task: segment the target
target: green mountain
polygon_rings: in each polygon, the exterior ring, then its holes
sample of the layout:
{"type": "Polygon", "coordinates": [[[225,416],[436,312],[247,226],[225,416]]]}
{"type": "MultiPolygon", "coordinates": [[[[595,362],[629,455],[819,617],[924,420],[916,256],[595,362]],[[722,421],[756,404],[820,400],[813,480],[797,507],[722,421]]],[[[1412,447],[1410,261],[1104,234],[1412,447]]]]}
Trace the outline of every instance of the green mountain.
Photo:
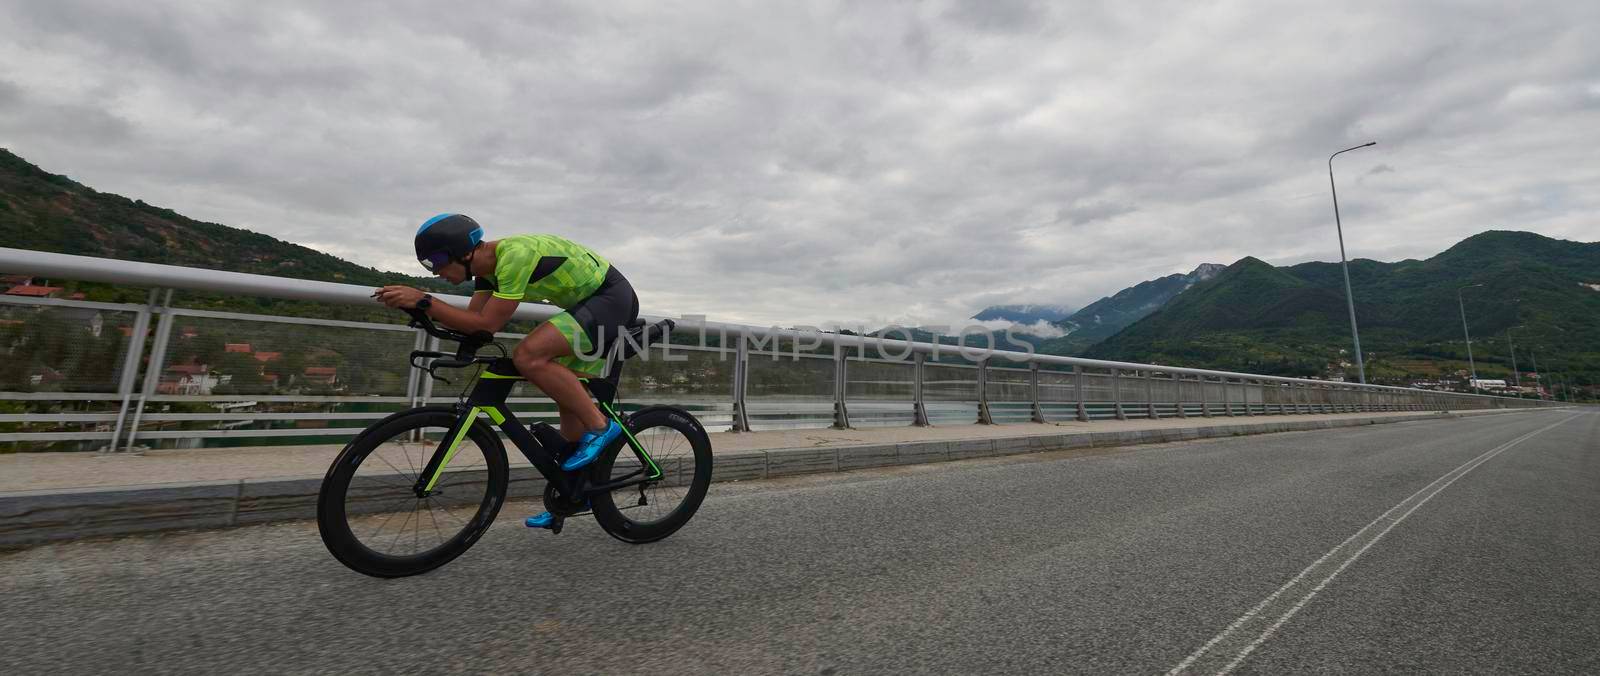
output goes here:
{"type": "MultiPolygon", "coordinates": [[[[1456,291],[1462,289],[1478,373],[1483,378],[1512,378],[1506,330],[1518,327],[1513,335],[1521,372],[1530,372],[1534,356],[1545,371],[1567,376],[1589,388],[1600,376],[1600,244],[1559,240],[1525,232],[1491,231],[1470,237],[1433,258],[1389,263],[1367,260],[1351,261],[1351,282],[1370,381],[1397,383],[1446,375],[1469,367],[1456,291]]],[[[1089,350],[1086,357],[1177,364],[1286,375],[1357,375],[1339,364],[1352,360],[1347,307],[1338,263],[1308,263],[1280,268],[1246,257],[1211,279],[1178,294],[1161,309],[1089,350]]]]}
{"type": "Polygon", "coordinates": [[[1067,335],[1044,341],[1040,346],[1041,351],[1052,354],[1076,355],[1156,311],[1181,292],[1220,273],[1225,266],[1214,264],[1202,264],[1190,273],[1170,275],[1140,283],[1098,300],[1056,323],[1067,335]]]}
{"type": "MultiPolygon", "coordinates": [[[[190,219],[168,209],[89,188],[63,176],[49,173],[0,147],[0,246],[80,255],[366,285],[403,284],[446,290],[452,288],[438,280],[385,272],[351,263],[328,254],[251,231],[190,219]]],[[[108,289],[96,287],[94,296],[104,297],[108,289]]]]}

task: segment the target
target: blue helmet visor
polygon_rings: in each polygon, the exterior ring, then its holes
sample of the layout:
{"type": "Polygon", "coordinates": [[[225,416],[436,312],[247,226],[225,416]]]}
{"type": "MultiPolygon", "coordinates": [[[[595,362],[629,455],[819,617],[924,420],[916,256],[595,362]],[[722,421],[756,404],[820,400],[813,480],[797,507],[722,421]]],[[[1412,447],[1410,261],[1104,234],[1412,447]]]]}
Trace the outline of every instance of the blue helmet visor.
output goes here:
{"type": "Polygon", "coordinates": [[[422,266],[430,272],[437,273],[439,269],[446,265],[450,262],[450,257],[447,252],[439,251],[427,255],[419,260],[422,266]]]}

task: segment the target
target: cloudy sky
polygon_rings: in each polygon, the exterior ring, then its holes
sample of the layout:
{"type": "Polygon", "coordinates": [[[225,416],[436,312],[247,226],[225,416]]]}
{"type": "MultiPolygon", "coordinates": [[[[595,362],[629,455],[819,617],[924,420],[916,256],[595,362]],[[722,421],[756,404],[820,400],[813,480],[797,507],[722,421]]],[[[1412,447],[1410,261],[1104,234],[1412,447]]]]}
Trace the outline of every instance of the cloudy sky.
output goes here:
{"type": "Polygon", "coordinates": [[[1383,260],[1429,256],[1485,228],[1514,229],[1591,242],[1600,235],[1600,2],[1564,2],[852,2],[287,2],[0,0],[0,144],[51,171],[193,216],[262,232],[377,267],[418,273],[409,242],[418,222],[441,210],[473,214],[494,235],[552,231],[600,249],[636,284],[646,311],[758,323],[953,323],[994,302],[1081,304],[1145,279],[1253,255],[1277,264],[1338,259],[1325,162],[1332,151],[1375,139],[1378,143],[1336,160],[1349,254],[1383,260]]]}

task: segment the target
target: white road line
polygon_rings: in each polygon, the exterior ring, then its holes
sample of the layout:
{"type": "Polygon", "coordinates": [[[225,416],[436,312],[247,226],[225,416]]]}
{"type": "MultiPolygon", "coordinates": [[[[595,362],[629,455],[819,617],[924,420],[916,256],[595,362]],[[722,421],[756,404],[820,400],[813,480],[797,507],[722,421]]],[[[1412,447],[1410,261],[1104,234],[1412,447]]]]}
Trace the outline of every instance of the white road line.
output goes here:
{"type": "MultiPolygon", "coordinates": [[[[1262,624],[1272,613],[1262,613],[1268,607],[1321,569],[1326,570],[1330,559],[1387,520],[1387,525],[1368,539],[1308,592],[1301,597],[1252,641],[1237,652],[1231,660],[1217,671],[1219,675],[1229,673],[1282,626],[1345,569],[1392,529],[1420,507],[1468,472],[1501,453],[1539,434],[1581,416],[1574,415],[1516,438],[1465,463],[1426,486],[1388,510],[1315,561],[1192,653],[1168,672],[1168,676],[1175,676],[1189,669],[1202,659],[1210,656],[1218,645],[1231,638],[1248,624],[1262,624]],[[1390,520],[1390,515],[1403,511],[1399,516],[1390,520]]],[[[1232,651],[1215,651],[1224,655],[1232,651]]]]}

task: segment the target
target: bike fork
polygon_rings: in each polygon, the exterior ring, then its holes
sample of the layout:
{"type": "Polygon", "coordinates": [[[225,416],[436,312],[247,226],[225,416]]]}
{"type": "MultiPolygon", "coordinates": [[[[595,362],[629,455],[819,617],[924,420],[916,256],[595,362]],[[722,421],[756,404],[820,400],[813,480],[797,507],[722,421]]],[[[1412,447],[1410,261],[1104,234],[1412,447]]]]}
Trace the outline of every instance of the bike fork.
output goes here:
{"type": "Polygon", "coordinates": [[[496,408],[473,406],[462,412],[455,424],[446,434],[419,474],[413,490],[419,499],[429,496],[440,479],[445,468],[458,451],[471,428],[476,422],[480,412],[485,413],[498,424],[504,423],[505,418],[496,408]]]}

